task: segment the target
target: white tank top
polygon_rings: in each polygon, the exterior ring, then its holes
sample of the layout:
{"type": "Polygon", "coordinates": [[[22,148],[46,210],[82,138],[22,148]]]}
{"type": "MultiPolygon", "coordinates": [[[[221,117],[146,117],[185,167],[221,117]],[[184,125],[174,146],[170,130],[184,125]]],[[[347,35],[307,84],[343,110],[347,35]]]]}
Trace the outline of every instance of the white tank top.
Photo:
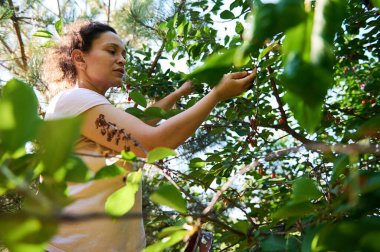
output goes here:
{"type": "MultiPolygon", "coordinates": [[[[66,251],[71,252],[77,251],[84,252],[96,252],[113,251],[134,252],[141,251],[145,246],[145,236],[143,222],[142,218],[122,219],[101,218],[92,220],[69,222],[60,223],[58,232],[47,247],[48,252],[66,251]]],[[[69,191],[69,196],[75,200],[72,204],[64,208],[63,212],[72,215],[79,214],[104,213],[104,207],[107,197],[125,184],[121,175],[113,178],[92,181],[85,183],[69,183],[68,187],[69,191]]],[[[62,92],[53,98],[48,107],[45,117],[46,120],[77,116],[89,109],[96,106],[102,105],[113,106],[105,97],[91,90],[82,88],[74,88],[62,92]]],[[[105,152],[117,154],[113,151],[83,136],[81,136],[75,146],[75,152],[101,156],[105,152]]],[[[80,156],[92,172],[95,173],[101,168],[106,165],[106,158],[102,157],[98,157],[80,156]]],[[[142,194],[140,185],[140,190],[136,193],[134,206],[129,213],[142,213],[142,194]]],[[[117,162],[117,164],[129,170],[133,169],[129,164],[117,162]]]]}

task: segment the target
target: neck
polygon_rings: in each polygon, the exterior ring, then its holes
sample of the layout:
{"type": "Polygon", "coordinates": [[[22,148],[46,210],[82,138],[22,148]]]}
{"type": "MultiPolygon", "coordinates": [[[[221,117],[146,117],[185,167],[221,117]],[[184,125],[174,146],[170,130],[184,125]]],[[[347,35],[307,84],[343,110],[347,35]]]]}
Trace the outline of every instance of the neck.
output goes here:
{"type": "Polygon", "coordinates": [[[103,90],[92,83],[93,82],[81,80],[77,80],[76,86],[80,88],[85,88],[96,92],[102,95],[106,95],[105,94],[107,90],[103,90]]]}

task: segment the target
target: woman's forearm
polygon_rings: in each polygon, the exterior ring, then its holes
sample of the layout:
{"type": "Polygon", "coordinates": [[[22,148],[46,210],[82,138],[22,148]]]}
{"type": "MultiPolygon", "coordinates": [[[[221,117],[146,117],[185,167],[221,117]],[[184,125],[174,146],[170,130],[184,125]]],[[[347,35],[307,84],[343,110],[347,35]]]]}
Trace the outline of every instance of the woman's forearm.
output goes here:
{"type": "MultiPolygon", "coordinates": [[[[164,110],[165,111],[167,111],[173,107],[176,102],[180,99],[181,95],[178,91],[175,91],[162,99],[158,101],[149,107],[158,107],[164,110]]],[[[153,119],[148,121],[146,121],[146,124],[153,126],[154,126],[162,119],[158,118],[157,119],[153,119]]]]}
{"type": "Polygon", "coordinates": [[[152,139],[154,143],[164,143],[165,146],[171,148],[176,148],[192,135],[207,117],[220,100],[218,96],[214,90],[213,90],[193,106],[185,111],[169,119],[155,129],[155,133],[154,135],[156,139],[152,139]]]}

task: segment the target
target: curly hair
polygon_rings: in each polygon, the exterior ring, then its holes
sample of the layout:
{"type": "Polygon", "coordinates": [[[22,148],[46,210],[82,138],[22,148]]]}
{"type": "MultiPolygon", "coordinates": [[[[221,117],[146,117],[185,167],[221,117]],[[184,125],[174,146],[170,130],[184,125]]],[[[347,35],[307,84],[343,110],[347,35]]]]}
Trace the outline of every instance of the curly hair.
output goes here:
{"type": "Polygon", "coordinates": [[[41,71],[41,77],[44,82],[47,83],[50,95],[54,95],[63,90],[74,86],[77,78],[77,72],[74,63],[71,58],[71,54],[74,49],[78,49],[84,52],[88,52],[91,48],[92,44],[95,39],[99,38],[102,33],[110,31],[116,34],[118,33],[111,27],[103,23],[85,20],[79,20],[65,27],[65,34],[60,39],[57,44],[49,49],[43,61],[41,71]]]}

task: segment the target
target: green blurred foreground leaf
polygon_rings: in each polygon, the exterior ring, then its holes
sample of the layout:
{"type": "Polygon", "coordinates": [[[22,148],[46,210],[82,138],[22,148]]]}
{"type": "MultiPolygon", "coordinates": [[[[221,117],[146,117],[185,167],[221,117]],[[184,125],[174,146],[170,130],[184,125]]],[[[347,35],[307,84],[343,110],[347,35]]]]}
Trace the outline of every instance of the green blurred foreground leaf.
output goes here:
{"type": "Polygon", "coordinates": [[[177,154],[175,151],[169,148],[165,147],[159,147],[150,151],[147,155],[147,163],[153,163],[157,161],[161,160],[170,156],[176,156],[177,154]]]}
{"type": "Polygon", "coordinates": [[[129,173],[127,178],[126,185],[115,192],[108,197],[105,206],[105,212],[113,216],[121,216],[125,214],[133,208],[135,201],[135,193],[139,190],[140,184],[142,177],[142,171],[141,170],[129,173]]]}
{"type": "Polygon", "coordinates": [[[37,98],[32,88],[22,81],[16,79],[12,79],[6,83],[6,85],[2,88],[2,92],[0,102],[0,154],[5,151],[13,152],[25,145],[25,143],[35,138],[38,128],[42,121],[38,115],[38,103],[37,98]]]}
{"type": "Polygon", "coordinates": [[[199,82],[204,82],[208,84],[212,87],[219,83],[222,78],[224,74],[228,73],[232,66],[234,59],[235,49],[225,50],[221,51],[209,56],[203,65],[197,68],[192,72],[186,76],[186,79],[194,79],[199,82]]]}

